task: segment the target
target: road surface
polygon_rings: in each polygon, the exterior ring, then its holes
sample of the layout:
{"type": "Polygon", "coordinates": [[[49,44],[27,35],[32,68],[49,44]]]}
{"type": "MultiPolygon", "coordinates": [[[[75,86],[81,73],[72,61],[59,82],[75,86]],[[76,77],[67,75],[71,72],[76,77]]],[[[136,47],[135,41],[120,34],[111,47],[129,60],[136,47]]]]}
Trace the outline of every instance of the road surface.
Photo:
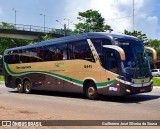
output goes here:
{"type": "MultiPolygon", "coordinates": [[[[17,120],[57,120],[160,120],[160,88],[154,88],[152,92],[143,94],[128,96],[123,98],[121,97],[110,97],[104,96],[99,100],[87,100],[84,96],[80,94],[51,92],[41,91],[35,91],[31,94],[21,94],[17,93],[16,89],[12,89],[6,88],[1,82],[0,87],[0,120],[12,120],[10,119],[17,120]]],[[[149,127],[154,129],[158,127],[149,127]]],[[[56,127],[59,128],[64,128],[62,127],[56,127]]],[[[109,127],[112,128],[114,127],[109,127]]]]}

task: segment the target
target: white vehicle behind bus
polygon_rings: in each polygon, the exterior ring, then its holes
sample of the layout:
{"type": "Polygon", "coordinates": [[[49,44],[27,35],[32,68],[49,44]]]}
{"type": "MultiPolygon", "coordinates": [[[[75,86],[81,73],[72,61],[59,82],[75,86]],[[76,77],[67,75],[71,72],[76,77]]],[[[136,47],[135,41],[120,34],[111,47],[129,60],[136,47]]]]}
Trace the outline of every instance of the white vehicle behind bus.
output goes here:
{"type": "Polygon", "coordinates": [[[158,76],[159,78],[160,74],[160,69],[152,69],[152,76],[158,76]]]}

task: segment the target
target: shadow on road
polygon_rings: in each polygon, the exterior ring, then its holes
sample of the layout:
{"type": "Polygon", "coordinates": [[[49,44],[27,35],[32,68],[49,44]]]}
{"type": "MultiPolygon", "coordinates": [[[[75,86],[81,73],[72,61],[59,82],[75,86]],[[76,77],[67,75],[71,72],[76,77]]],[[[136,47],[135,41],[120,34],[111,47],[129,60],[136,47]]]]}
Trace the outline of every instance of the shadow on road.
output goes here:
{"type": "Polygon", "coordinates": [[[160,96],[156,95],[150,95],[142,94],[138,94],[136,95],[131,95],[122,97],[116,96],[102,96],[100,100],[103,101],[115,102],[122,103],[135,103],[140,104],[140,103],[145,101],[154,100],[160,98],[160,96]]]}
{"type": "MultiPolygon", "coordinates": [[[[84,94],[76,93],[63,92],[51,91],[45,91],[33,90],[31,94],[32,95],[38,95],[36,96],[40,95],[49,96],[59,97],[74,98],[82,99],[86,99],[85,95],[84,94]]],[[[17,92],[19,91],[9,91],[10,93],[14,93],[21,94],[17,92]]],[[[30,95],[29,93],[28,95],[30,95]]]]}
{"type": "MultiPolygon", "coordinates": [[[[115,96],[105,96],[101,95],[98,100],[93,100],[96,101],[111,102],[126,103],[134,103],[141,104],[139,103],[145,101],[154,100],[160,98],[160,96],[156,95],[139,94],[138,94],[137,95],[123,96],[125,97],[115,96]]],[[[81,99],[87,99],[84,94],[74,93],[59,92],[51,91],[35,91],[35,89],[32,93],[32,95],[38,95],[36,96],[41,95],[47,96],[62,97],[70,98],[81,99]]],[[[15,93],[20,94],[16,91],[8,91],[11,93],[15,93]]]]}

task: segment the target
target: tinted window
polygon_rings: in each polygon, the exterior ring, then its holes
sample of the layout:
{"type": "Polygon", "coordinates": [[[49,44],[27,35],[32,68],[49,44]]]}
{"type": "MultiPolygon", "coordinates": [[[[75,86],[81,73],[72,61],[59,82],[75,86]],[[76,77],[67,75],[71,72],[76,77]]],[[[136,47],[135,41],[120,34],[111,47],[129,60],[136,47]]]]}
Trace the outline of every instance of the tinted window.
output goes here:
{"type": "Polygon", "coordinates": [[[105,51],[105,54],[101,56],[101,58],[102,66],[106,69],[115,73],[118,73],[118,65],[116,55],[114,51],[113,52],[111,51],[105,51]]]}
{"type": "Polygon", "coordinates": [[[39,62],[43,60],[38,56],[38,49],[34,48],[35,49],[26,49],[19,51],[20,57],[20,62],[23,63],[39,62]]]}
{"type": "Polygon", "coordinates": [[[152,72],[158,72],[158,70],[152,70],[152,72]]]}
{"type": "Polygon", "coordinates": [[[70,43],[68,46],[69,59],[82,59],[90,61],[94,61],[94,59],[92,53],[88,44],[87,41],[78,41],[80,42],[70,43]]]}
{"type": "Polygon", "coordinates": [[[19,55],[17,54],[8,54],[10,55],[5,55],[4,58],[5,63],[10,64],[15,64],[20,62],[19,57],[19,55]]]}
{"type": "Polygon", "coordinates": [[[102,49],[103,45],[112,45],[111,41],[108,39],[92,39],[92,42],[94,46],[97,51],[98,54],[101,55],[102,55],[102,49]]]}
{"type": "Polygon", "coordinates": [[[60,44],[56,45],[53,45],[44,47],[44,50],[43,55],[44,61],[50,61],[63,60],[67,59],[67,44],[60,44]]]}

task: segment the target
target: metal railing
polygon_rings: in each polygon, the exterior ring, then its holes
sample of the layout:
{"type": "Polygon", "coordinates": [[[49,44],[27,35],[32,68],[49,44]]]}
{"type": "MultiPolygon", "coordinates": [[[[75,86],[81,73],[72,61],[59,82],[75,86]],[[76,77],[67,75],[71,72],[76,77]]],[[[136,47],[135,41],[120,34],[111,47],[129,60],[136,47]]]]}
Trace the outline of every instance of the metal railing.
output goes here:
{"type": "MultiPolygon", "coordinates": [[[[53,34],[57,34],[64,35],[64,30],[62,29],[58,29],[45,27],[37,26],[28,25],[18,24],[8,23],[4,22],[0,22],[0,29],[7,29],[20,30],[34,32],[39,32],[44,33],[48,34],[46,33],[53,34]]],[[[66,31],[67,36],[68,35],[72,35],[73,33],[69,31],[70,32],[66,31]]]]}

